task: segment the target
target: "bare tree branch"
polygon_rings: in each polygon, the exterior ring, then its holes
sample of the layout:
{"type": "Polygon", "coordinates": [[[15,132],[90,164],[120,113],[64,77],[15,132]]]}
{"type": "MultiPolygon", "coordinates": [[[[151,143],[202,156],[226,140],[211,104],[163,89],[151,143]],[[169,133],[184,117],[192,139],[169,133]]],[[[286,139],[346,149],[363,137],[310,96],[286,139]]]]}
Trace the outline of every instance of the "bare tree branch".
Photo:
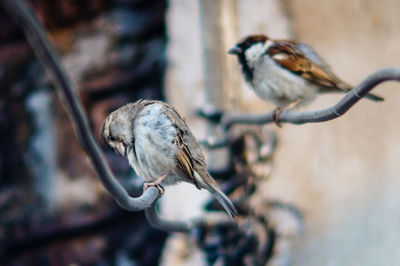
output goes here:
{"type": "MultiPolygon", "coordinates": [[[[284,123],[301,124],[323,122],[331,120],[339,117],[346,113],[348,110],[364,96],[375,87],[381,83],[388,81],[400,81],[400,68],[386,68],[378,71],[370,75],[342,98],[338,103],[328,108],[320,110],[299,112],[287,111],[282,112],[279,117],[279,122],[284,123]]],[[[217,118],[225,131],[235,124],[266,124],[274,122],[273,117],[273,111],[267,113],[256,115],[244,114],[222,113],[216,110],[209,109],[200,111],[201,116],[205,117],[214,122],[217,118]]]]}
{"type": "Polygon", "coordinates": [[[139,211],[150,207],[158,198],[158,190],[151,186],[141,197],[137,198],[130,197],[126,191],[116,179],[112,173],[107,163],[101,150],[96,142],[89,126],[84,112],[76,93],[76,91],[72,83],[69,79],[52,44],[48,39],[44,30],[32,9],[24,0],[1,0],[0,3],[24,31],[26,36],[30,43],[34,52],[50,77],[66,110],[68,111],[69,116],[82,145],[85,149],[104,186],[112,196],[117,203],[123,208],[130,211],[139,211]]]}

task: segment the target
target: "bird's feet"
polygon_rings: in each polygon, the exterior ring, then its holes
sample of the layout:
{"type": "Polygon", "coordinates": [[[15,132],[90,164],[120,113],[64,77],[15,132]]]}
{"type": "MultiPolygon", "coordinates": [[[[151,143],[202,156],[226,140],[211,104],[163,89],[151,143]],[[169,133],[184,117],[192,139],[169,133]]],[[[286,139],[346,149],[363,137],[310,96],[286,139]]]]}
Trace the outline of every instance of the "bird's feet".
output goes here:
{"type": "Polygon", "coordinates": [[[275,124],[279,127],[281,127],[280,121],[279,117],[281,113],[283,110],[279,107],[277,108],[273,111],[273,115],[272,117],[275,124]]]}
{"type": "Polygon", "coordinates": [[[152,187],[156,187],[159,192],[159,198],[161,198],[164,193],[165,189],[161,186],[161,182],[166,178],[167,174],[161,176],[152,182],[145,183],[143,186],[143,192],[145,192],[148,188],[152,187]]]}
{"type": "Polygon", "coordinates": [[[282,108],[283,107],[278,107],[274,110],[273,117],[272,115],[273,120],[278,127],[281,127],[280,120],[280,114],[283,112],[291,110],[295,108],[300,104],[303,99],[298,99],[296,100],[287,106],[282,108]]]}

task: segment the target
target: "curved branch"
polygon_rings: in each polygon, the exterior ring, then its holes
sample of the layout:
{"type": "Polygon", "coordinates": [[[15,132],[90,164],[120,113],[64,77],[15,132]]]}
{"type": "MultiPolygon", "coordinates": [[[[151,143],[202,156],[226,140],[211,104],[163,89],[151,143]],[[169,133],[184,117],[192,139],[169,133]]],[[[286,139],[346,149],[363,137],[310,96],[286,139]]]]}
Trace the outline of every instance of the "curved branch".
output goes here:
{"type": "Polygon", "coordinates": [[[152,206],[146,209],[145,210],[145,214],[146,218],[150,225],[160,230],[168,231],[173,232],[188,232],[192,229],[193,225],[189,222],[177,221],[170,221],[163,218],[159,216],[156,210],[156,204],[153,204],[152,206]]]}
{"type": "Polygon", "coordinates": [[[87,121],[84,111],[76,94],[75,89],[68,77],[53,46],[48,39],[44,30],[32,9],[24,0],[2,0],[0,3],[5,9],[24,31],[26,36],[30,43],[34,52],[50,77],[68,114],[80,141],[91,161],[104,186],[113,197],[116,202],[123,208],[130,211],[139,211],[150,207],[157,199],[159,194],[157,188],[151,187],[139,198],[132,198],[115,178],[112,173],[105,159],[103,154],[95,140],[87,121]]]}
{"type": "MultiPolygon", "coordinates": [[[[287,111],[282,112],[279,117],[280,123],[288,123],[297,124],[314,123],[328,121],[340,117],[345,113],[364,96],[375,87],[381,83],[388,81],[400,81],[400,68],[386,68],[378,71],[370,75],[342,98],[338,103],[328,108],[320,110],[299,112],[287,111]]],[[[208,118],[210,116],[211,121],[216,117],[220,117],[220,125],[226,130],[235,124],[265,124],[274,122],[273,119],[273,111],[263,114],[256,115],[242,114],[236,114],[226,113],[222,115],[217,111],[216,115],[212,112],[203,112],[201,115],[208,118]]]]}

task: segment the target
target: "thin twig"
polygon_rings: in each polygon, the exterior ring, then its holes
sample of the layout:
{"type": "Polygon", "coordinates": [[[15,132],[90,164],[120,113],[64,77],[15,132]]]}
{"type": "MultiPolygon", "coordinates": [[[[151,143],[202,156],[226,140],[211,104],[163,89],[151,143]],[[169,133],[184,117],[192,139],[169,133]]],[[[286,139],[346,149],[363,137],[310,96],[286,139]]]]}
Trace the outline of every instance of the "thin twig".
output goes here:
{"type": "Polygon", "coordinates": [[[66,110],[78,136],[82,145],[85,149],[104,186],[120,206],[125,209],[131,211],[139,211],[148,208],[157,200],[158,192],[157,188],[151,187],[138,198],[130,197],[126,191],[116,179],[112,173],[106,161],[102,152],[97,144],[89,126],[84,112],[76,93],[76,91],[60,62],[60,59],[48,38],[42,26],[38,20],[30,5],[23,0],[2,0],[0,3],[5,9],[24,31],[26,36],[30,43],[34,52],[50,77],[66,110]]]}
{"type": "MultiPolygon", "coordinates": [[[[279,117],[280,123],[286,123],[299,124],[323,122],[331,120],[339,117],[346,113],[348,110],[364,96],[375,87],[381,83],[388,81],[400,81],[400,68],[386,68],[378,71],[370,75],[342,98],[338,103],[328,108],[320,110],[299,112],[287,111],[282,112],[279,117]]],[[[216,113],[208,111],[204,111],[199,114],[215,122],[215,117],[220,118],[220,124],[225,131],[226,131],[232,126],[236,124],[266,124],[274,122],[273,117],[274,111],[257,115],[225,113],[221,115],[221,112],[215,111],[216,113]]]]}

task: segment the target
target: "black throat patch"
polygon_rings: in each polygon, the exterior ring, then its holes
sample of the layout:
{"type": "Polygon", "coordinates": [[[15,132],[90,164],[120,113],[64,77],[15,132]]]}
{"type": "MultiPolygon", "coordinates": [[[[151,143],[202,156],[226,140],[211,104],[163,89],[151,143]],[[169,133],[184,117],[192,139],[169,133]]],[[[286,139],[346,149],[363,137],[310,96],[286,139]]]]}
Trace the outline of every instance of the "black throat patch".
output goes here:
{"type": "Polygon", "coordinates": [[[253,70],[253,68],[249,66],[244,53],[240,53],[242,54],[238,54],[239,64],[241,65],[241,69],[245,77],[246,81],[253,85],[254,68],[253,70]]]}

